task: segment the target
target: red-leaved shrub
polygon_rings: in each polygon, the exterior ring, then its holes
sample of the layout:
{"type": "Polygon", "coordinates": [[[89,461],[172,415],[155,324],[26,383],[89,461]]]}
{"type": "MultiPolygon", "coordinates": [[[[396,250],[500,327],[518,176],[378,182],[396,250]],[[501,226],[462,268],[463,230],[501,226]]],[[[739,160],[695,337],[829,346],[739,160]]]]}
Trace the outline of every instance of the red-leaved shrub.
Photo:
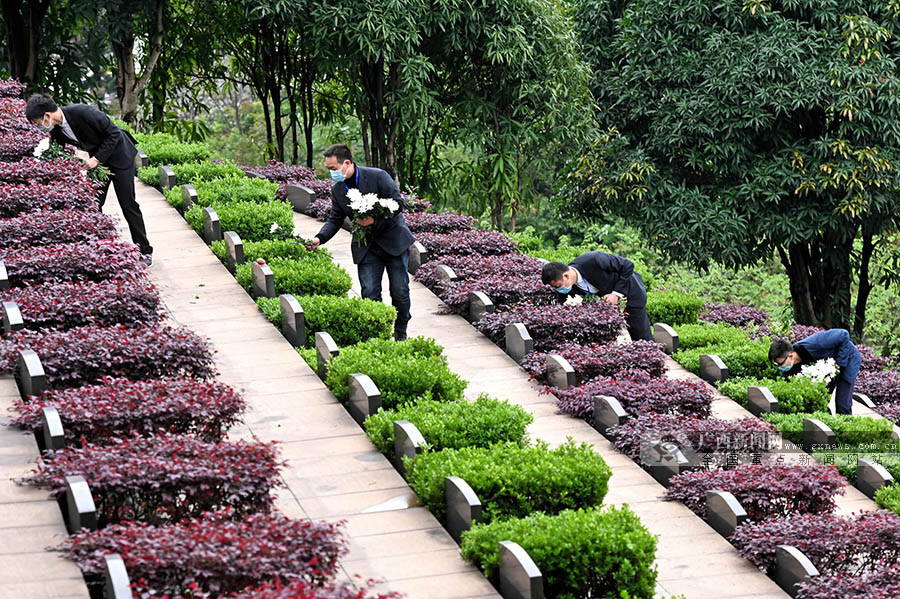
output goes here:
{"type": "Polygon", "coordinates": [[[103,555],[117,553],[123,557],[136,596],[151,596],[143,593],[166,594],[169,598],[206,599],[211,596],[221,597],[272,581],[287,583],[302,579],[321,586],[335,576],[338,559],[347,552],[347,544],[341,533],[339,524],[289,519],[276,512],[249,515],[241,521],[232,521],[227,513],[165,526],[155,526],[143,523],[113,525],[97,531],[82,531],[67,539],[61,547],[64,555],[78,563],[84,573],[90,576],[103,575],[103,555]]]}
{"type": "Polygon", "coordinates": [[[614,343],[581,345],[576,343],[565,343],[546,352],[533,352],[526,355],[520,362],[520,366],[533,377],[541,381],[547,381],[546,358],[548,354],[557,354],[566,359],[575,371],[579,384],[599,376],[611,377],[623,370],[631,368],[644,371],[654,378],[664,376],[666,369],[666,355],[661,349],[661,345],[655,342],[639,340],[628,344],[618,344],[614,343]]]}
{"type": "Polygon", "coordinates": [[[838,573],[828,576],[821,575],[812,577],[807,581],[798,584],[798,599],[895,599],[900,596],[900,564],[891,564],[872,572],[859,576],[838,573]]]}
{"type": "Polygon", "coordinates": [[[897,423],[900,422],[900,401],[896,402],[886,403],[877,406],[877,412],[884,417],[897,423]]]}
{"type": "Polygon", "coordinates": [[[212,354],[206,342],[187,328],[157,327],[142,327],[132,328],[119,325],[112,327],[85,326],[63,331],[40,331],[22,330],[11,333],[0,341],[0,370],[8,372],[15,366],[19,349],[32,349],[38,354],[48,379],[49,387],[55,389],[79,386],[99,382],[106,376],[139,380],[167,376],[185,376],[207,379],[215,374],[212,354]]]}
{"type": "Polygon", "coordinates": [[[70,447],[45,453],[32,474],[20,478],[18,482],[48,488],[54,498],[66,493],[66,475],[82,475],[90,487],[94,500],[99,526],[133,520],[159,524],[171,523],[200,516],[205,512],[230,508],[235,517],[271,509],[273,499],[269,492],[279,484],[279,466],[275,445],[252,441],[210,443],[192,436],[163,434],[152,437],[117,438],[112,444],[70,447]]]}
{"type": "Polygon", "coordinates": [[[109,443],[111,438],[138,435],[150,436],[166,433],[191,434],[210,442],[220,441],[228,429],[238,421],[245,408],[244,400],[235,390],[224,384],[212,381],[206,382],[183,378],[161,378],[144,381],[104,378],[99,385],[49,391],[29,401],[17,401],[13,408],[20,414],[11,423],[22,429],[34,431],[42,427],[41,410],[45,407],[56,407],[68,442],[109,443]]]}
{"type": "Polygon", "coordinates": [[[729,470],[714,470],[683,473],[672,478],[664,496],[664,500],[679,500],[700,516],[706,517],[706,491],[717,490],[731,492],[745,510],[751,520],[760,521],[769,517],[782,517],[795,513],[828,514],[835,509],[834,496],[843,494],[846,481],[835,466],[807,465],[785,465],[743,464],[729,470]]]}
{"type": "Polygon", "coordinates": [[[94,211],[46,210],[25,213],[15,218],[0,219],[0,248],[26,248],[32,246],[42,246],[61,243],[85,242],[102,239],[115,239],[117,235],[114,223],[110,217],[94,211]]]}
{"type": "Polygon", "coordinates": [[[900,562],[900,516],[886,510],[862,512],[857,516],[838,516],[831,514],[794,514],[784,518],[774,518],[759,522],[748,521],[737,528],[730,538],[740,554],[762,570],[771,572],[775,566],[776,546],[784,544],[795,546],[803,552],[824,576],[841,572],[857,574],[875,570],[900,562]]]}
{"type": "Polygon", "coordinates": [[[449,313],[464,314],[468,312],[469,304],[469,294],[474,291],[483,291],[491,300],[495,306],[504,306],[521,302],[527,302],[532,305],[544,306],[558,303],[558,294],[549,286],[542,283],[540,278],[502,275],[487,275],[466,280],[450,283],[444,286],[438,295],[447,305],[449,313]]]}
{"type": "Polygon", "coordinates": [[[412,212],[405,215],[405,219],[410,230],[414,233],[451,233],[459,231],[467,231],[474,230],[476,225],[475,219],[470,216],[448,212],[442,213],[412,212]]]}
{"type": "Polygon", "coordinates": [[[866,371],[862,371],[856,380],[854,390],[857,392],[865,394],[876,404],[891,403],[895,403],[900,402],[900,371],[884,371],[880,372],[866,371]]]}
{"type": "Polygon", "coordinates": [[[486,276],[509,276],[532,277],[539,279],[542,266],[539,260],[523,254],[503,254],[494,256],[466,255],[457,256],[449,255],[425,263],[416,272],[414,276],[417,281],[436,292],[440,289],[436,270],[437,265],[444,265],[450,267],[461,280],[486,276]]]}
{"type": "Polygon", "coordinates": [[[511,240],[503,233],[494,231],[460,231],[452,233],[417,233],[416,238],[430,253],[432,258],[437,256],[478,254],[479,255],[497,255],[516,252],[517,244],[511,240]]]}
{"type": "Polygon", "coordinates": [[[624,317],[617,307],[605,302],[596,302],[591,304],[573,305],[556,304],[545,306],[537,306],[525,304],[516,305],[505,311],[487,314],[474,323],[479,330],[495,342],[502,345],[505,341],[505,328],[508,323],[524,323],[534,341],[534,350],[545,351],[569,342],[581,344],[602,343],[613,341],[624,326],[624,317]]]}
{"type": "Polygon", "coordinates": [[[792,327],[787,339],[792,343],[803,340],[812,335],[825,329],[809,325],[794,324],[792,327]]]}
{"type": "Polygon", "coordinates": [[[30,329],[53,328],[67,329],[88,325],[107,326],[123,324],[132,326],[154,324],[160,321],[159,295],[155,287],[146,280],[118,281],[46,284],[0,290],[0,297],[4,301],[15,301],[20,309],[25,326],[30,329]]]}
{"type": "Polygon", "coordinates": [[[402,595],[395,592],[378,593],[373,595],[369,594],[369,590],[376,582],[371,579],[354,585],[346,584],[337,585],[331,584],[325,587],[317,587],[306,581],[301,580],[287,585],[276,583],[269,584],[254,588],[250,588],[231,597],[228,599],[401,599],[402,595]]]}
{"type": "Polygon", "coordinates": [[[0,163],[0,183],[13,184],[25,184],[29,183],[52,184],[68,181],[77,184],[91,181],[83,173],[83,162],[75,158],[46,161],[33,158],[26,158],[20,161],[8,163],[0,163]]]}
{"type": "Polygon", "coordinates": [[[879,355],[875,349],[869,346],[858,344],[857,347],[861,355],[861,365],[860,372],[871,371],[877,372],[885,370],[891,364],[891,358],[879,355]]]}
{"type": "MultiPolygon", "coordinates": [[[[650,441],[676,442],[700,455],[737,453],[742,454],[767,454],[773,446],[775,427],[757,418],[750,417],[731,420],[689,417],[681,415],[649,413],[627,420],[624,424],[610,428],[606,435],[612,438],[614,445],[627,456],[637,463],[641,457],[642,447],[650,441]]],[[[719,466],[729,466],[725,463],[719,466]]]]}
{"type": "Polygon", "coordinates": [[[27,86],[15,79],[9,79],[5,80],[0,80],[0,97],[21,98],[27,86]]]}
{"type": "Polygon", "coordinates": [[[94,187],[90,181],[74,181],[66,180],[47,184],[30,183],[18,185],[0,185],[0,218],[8,218],[17,216],[21,213],[44,209],[63,210],[97,210],[97,205],[94,187]]]}
{"type": "Polygon", "coordinates": [[[0,259],[5,263],[11,286],[24,286],[42,283],[80,281],[135,280],[143,276],[145,269],[136,245],[119,241],[97,240],[92,242],[55,244],[24,249],[0,249],[0,259]]]}
{"type": "MultiPolygon", "coordinates": [[[[276,182],[282,182],[315,179],[315,171],[311,168],[300,165],[290,165],[274,160],[269,160],[266,165],[258,166],[241,166],[245,173],[276,182]]],[[[332,181],[326,181],[330,187],[332,181]]]]}
{"type": "Polygon", "coordinates": [[[761,325],[766,323],[769,319],[769,315],[763,310],[740,304],[705,304],[698,318],[703,322],[729,324],[736,327],[744,327],[750,325],[761,325]]]}
{"type": "Polygon", "coordinates": [[[325,221],[330,213],[332,202],[330,194],[327,196],[317,197],[314,201],[310,203],[305,212],[308,215],[315,218],[320,221],[325,221]]]}
{"type": "Polygon", "coordinates": [[[31,155],[41,140],[47,137],[48,135],[33,127],[29,127],[28,129],[11,132],[0,132],[0,162],[18,161],[24,157],[31,155]]]}
{"type": "Polygon", "coordinates": [[[558,405],[562,412],[578,417],[588,419],[592,418],[594,410],[594,401],[597,395],[604,395],[616,398],[628,414],[633,417],[648,413],[675,414],[705,418],[709,416],[712,396],[706,386],[701,381],[654,378],[645,372],[635,371],[626,373],[620,373],[619,378],[597,377],[580,386],[572,387],[567,390],[554,389],[558,405]]]}

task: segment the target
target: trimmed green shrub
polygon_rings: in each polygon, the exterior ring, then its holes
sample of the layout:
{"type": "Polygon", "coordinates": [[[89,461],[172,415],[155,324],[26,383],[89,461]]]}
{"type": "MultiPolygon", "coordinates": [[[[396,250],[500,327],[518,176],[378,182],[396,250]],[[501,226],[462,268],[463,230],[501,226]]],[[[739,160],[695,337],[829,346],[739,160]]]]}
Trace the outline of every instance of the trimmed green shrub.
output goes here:
{"type": "Polygon", "coordinates": [[[704,323],[700,324],[685,324],[675,327],[679,337],[679,350],[685,350],[714,345],[725,345],[744,344],[750,340],[748,334],[742,329],[725,324],[713,324],[704,323]]]}
{"type": "MultiPolygon", "coordinates": [[[[178,185],[204,180],[209,180],[229,177],[244,176],[242,169],[236,164],[230,161],[222,162],[203,161],[198,163],[187,163],[170,165],[175,173],[178,185]]],[[[158,186],[159,182],[159,174],[158,167],[140,167],[138,171],[138,178],[147,185],[158,186]]]]}
{"type": "Polygon", "coordinates": [[[193,185],[197,192],[197,203],[202,206],[225,203],[244,202],[264,203],[274,200],[278,187],[277,183],[261,179],[247,177],[242,174],[229,177],[202,181],[195,181],[193,185]]]}
{"type": "MultiPolygon", "coordinates": [[[[857,475],[858,459],[865,459],[871,460],[883,466],[896,480],[900,480],[900,454],[885,452],[889,443],[881,444],[884,449],[876,449],[869,453],[858,448],[866,449],[865,445],[829,451],[817,451],[812,454],[818,462],[824,465],[835,465],[841,474],[848,480],[851,485],[857,485],[857,475]]],[[[876,442],[866,445],[878,445],[876,442]]]]}
{"type": "Polygon", "coordinates": [[[296,348],[296,350],[303,359],[310,367],[315,372],[317,368],[317,354],[316,350],[313,346],[312,348],[296,348]]]}
{"type": "MultiPolygon", "coordinates": [[[[332,256],[328,249],[320,247],[311,252],[306,250],[304,241],[300,239],[267,239],[256,241],[243,241],[245,261],[251,262],[263,257],[267,262],[275,258],[288,258],[300,260],[313,260],[332,261],[332,256]]],[[[224,263],[226,258],[227,250],[225,241],[214,241],[210,246],[211,251],[224,263]]]]}
{"type": "Polygon", "coordinates": [[[486,524],[476,524],[462,535],[461,554],[464,559],[476,565],[496,584],[499,570],[499,542],[508,540],[518,543],[535,562],[542,574],[545,596],[560,599],[617,598],[654,598],[657,574],[654,563],[657,539],[645,529],[636,515],[626,506],[619,509],[612,508],[567,510],[553,516],[536,512],[521,519],[501,520],[486,524]]]}
{"type": "MultiPolygon", "coordinates": [[[[291,294],[297,297],[308,295],[324,295],[345,296],[353,284],[349,275],[341,266],[331,262],[319,261],[304,261],[276,258],[267,263],[274,275],[274,285],[276,295],[285,294],[291,294]]],[[[236,271],[236,279],[249,293],[252,288],[252,276],[251,263],[245,263],[237,266],[236,271]]]]}
{"type": "Polygon", "coordinates": [[[723,344],[707,346],[677,351],[672,357],[686,369],[696,374],[700,374],[700,354],[717,354],[728,368],[730,376],[740,377],[745,376],[772,378],[778,375],[778,368],[768,360],[769,341],[748,341],[742,344],[723,344]]]}
{"type": "Polygon", "coordinates": [[[748,407],[748,395],[747,386],[758,386],[767,387],[778,400],[780,413],[813,412],[826,410],[830,399],[830,395],[825,384],[802,376],[794,376],[787,379],[757,378],[752,377],[732,378],[719,383],[718,390],[723,394],[733,399],[744,407],[748,407]]]}
{"type": "MultiPolygon", "coordinates": [[[[303,308],[306,323],[307,345],[313,345],[315,332],[328,332],[339,346],[351,345],[373,338],[389,339],[392,335],[396,311],[394,307],[373,300],[323,295],[311,295],[296,298],[303,308]]],[[[282,315],[279,298],[257,298],[257,304],[269,320],[280,328],[282,315]]]]}
{"type": "MultiPolygon", "coordinates": [[[[224,203],[212,205],[220,220],[222,231],[234,231],[245,241],[255,241],[269,238],[274,235],[272,228],[276,224],[283,233],[291,234],[294,228],[292,207],[288,203],[274,200],[265,203],[243,202],[224,203]]],[[[202,234],[203,229],[202,218],[202,207],[195,205],[185,213],[184,217],[188,223],[198,234],[202,234]]]]}
{"type": "Polygon", "coordinates": [[[461,401],[467,383],[449,369],[446,358],[442,353],[444,349],[429,338],[418,337],[399,342],[381,339],[371,339],[353,346],[341,348],[340,354],[330,362],[325,383],[340,400],[347,401],[349,396],[348,374],[363,373],[371,378],[380,391],[384,409],[390,409],[421,398],[439,401],[461,401]]]}
{"type": "Polygon", "coordinates": [[[833,415],[826,411],[821,412],[788,414],[784,413],[768,413],[763,416],[764,420],[776,426],[784,438],[798,444],[802,442],[803,418],[814,418],[821,421],[835,432],[836,444],[853,446],[845,448],[840,451],[857,451],[860,445],[879,444],[897,447],[897,443],[891,440],[893,424],[890,420],[848,415],[833,415]]]}
{"type": "Polygon", "coordinates": [[[665,291],[648,291],[648,296],[646,309],[651,323],[663,323],[672,326],[687,324],[697,324],[700,310],[703,305],[703,300],[694,294],[673,290],[665,291]]]}
{"type": "Polygon", "coordinates": [[[880,488],[876,493],[874,498],[877,505],[882,508],[891,510],[900,516],[900,483],[894,483],[880,488]]]}
{"type": "Polygon", "coordinates": [[[599,506],[607,492],[611,470],[600,455],[588,444],[577,445],[572,439],[552,451],[543,441],[532,447],[523,447],[511,442],[495,444],[489,447],[470,447],[423,453],[412,459],[404,458],[408,482],[426,507],[442,520],[445,515],[444,478],[448,476],[458,476],[466,481],[482,502],[484,522],[506,517],[524,517],[536,511],[555,513],[565,509],[599,506]]]}
{"type": "Polygon", "coordinates": [[[512,442],[522,446],[527,444],[526,428],[533,420],[533,416],[519,406],[482,394],[473,402],[441,402],[430,400],[421,400],[401,406],[392,410],[380,410],[366,419],[363,426],[376,448],[389,457],[394,457],[394,420],[405,420],[414,424],[428,443],[431,450],[458,449],[466,447],[487,447],[498,442],[512,442]]]}
{"type": "Polygon", "coordinates": [[[174,135],[160,133],[152,134],[135,134],[138,148],[147,154],[150,165],[154,167],[191,162],[197,162],[209,158],[211,151],[204,143],[190,143],[180,142],[174,135]]]}

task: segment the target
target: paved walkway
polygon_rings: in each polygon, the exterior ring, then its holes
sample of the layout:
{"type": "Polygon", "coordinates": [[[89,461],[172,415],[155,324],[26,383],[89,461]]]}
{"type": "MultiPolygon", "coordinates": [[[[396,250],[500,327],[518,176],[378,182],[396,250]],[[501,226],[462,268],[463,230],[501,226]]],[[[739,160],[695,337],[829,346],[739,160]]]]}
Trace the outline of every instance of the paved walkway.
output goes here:
{"type": "MultiPolygon", "coordinates": [[[[450,368],[470,382],[465,394],[472,400],[481,393],[488,393],[522,406],[534,415],[534,421],[529,430],[532,438],[544,440],[553,445],[564,443],[567,437],[592,444],[613,469],[605,503],[620,505],[627,503],[651,532],[659,536],[657,557],[659,593],[682,594],[689,599],[753,599],[787,597],[774,582],[737,554],[733,547],[702,520],[681,504],[658,500],[665,490],[650,475],[621,453],[584,421],[556,413],[556,403],[552,396],[541,393],[514,361],[461,317],[441,313],[443,304],[431,291],[415,281],[411,281],[412,313],[408,334],[431,336],[445,348],[450,368]]],[[[342,230],[327,245],[337,261],[356,277],[356,271],[349,252],[350,234],[342,230]]],[[[303,215],[295,215],[295,232],[305,237],[313,237],[323,224],[303,215]]],[[[359,290],[358,279],[353,289],[359,290]]]]}

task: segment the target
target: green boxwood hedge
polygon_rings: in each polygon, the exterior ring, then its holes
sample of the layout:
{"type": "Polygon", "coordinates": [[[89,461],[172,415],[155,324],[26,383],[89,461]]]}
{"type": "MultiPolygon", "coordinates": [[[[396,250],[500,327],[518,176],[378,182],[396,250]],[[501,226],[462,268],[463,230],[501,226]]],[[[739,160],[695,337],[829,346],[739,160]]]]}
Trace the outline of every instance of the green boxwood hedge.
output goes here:
{"type": "MultiPolygon", "coordinates": [[[[392,335],[394,322],[396,318],[396,309],[381,302],[365,299],[324,295],[310,295],[296,298],[303,308],[306,323],[307,345],[313,345],[315,332],[328,332],[339,346],[352,345],[373,338],[389,339],[392,335]]],[[[257,298],[257,304],[271,322],[280,328],[282,315],[281,311],[280,300],[276,298],[257,298]]]]}
{"type": "Polygon", "coordinates": [[[744,407],[748,407],[748,386],[754,386],[767,387],[779,402],[779,409],[780,413],[815,412],[826,410],[830,399],[830,395],[824,383],[818,382],[802,376],[794,376],[787,379],[781,379],[746,377],[728,379],[718,384],[718,390],[723,394],[733,399],[744,407]]]}
{"type": "Polygon", "coordinates": [[[607,492],[611,470],[600,455],[588,444],[577,445],[574,441],[570,441],[552,450],[543,442],[531,447],[522,447],[516,443],[508,442],[495,444],[489,447],[470,447],[423,453],[412,459],[404,458],[408,482],[425,506],[441,519],[446,514],[444,477],[457,476],[466,481],[482,502],[482,513],[485,522],[508,517],[524,517],[536,511],[555,513],[565,509],[599,506],[607,492]]]}
{"type": "Polygon", "coordinates": [[[694,294],[672,290],[665,291],[648,291],[648,296],[646,309],[651,323],[661,323],[673,326],[697,323],[700,310],[703,304],[703,300],[694,294]]]}
{"type": "MultiPolygon", "coordinates": [[[[266,239],[273,236],[272,228],[273,224],[277,224],[281,231],[289,235],[293,232],[294,225],[292,208],[289,203],[273,200],[265,203],[241,202],[233,202],[216,204],[212,205],[220,220],[222,231],[235,231],[244,241],[254,241],[266,239]]],[[[202,234],[203,229],[202,216],[202,207],[195,205],[183,215],[188,223],[198,234],[202,234]]]]}
{"type": "MultiPolygon", "coordinates": [[[[267,263],[274,275],[274,285],[276,295],[291,294],[297,297],[308,295],[322,295],[345,296],[353,284],[349,274],[340,266],[329,261],[315,260],[294,260],[282,258],[275,258],[267,263]]],[[[236,267],[236,279],[249,293],[252,289],[252,274],[251,263],[247,262],[236,267]]]]}
{"type": "Polygon", "coordinates": [[[170,134],[160,133],[145,134],[135,133],[138,148],[147,154],[150,165],[156,167],[164,165],[171,165],[189,162],[198,162],[209,158],[211,153],[209,147],[202,143],[193,143],[181,142],[174,136],[170,134]]]}
{"type": "Polygon", "coordinates": [[[891,510],[900,516],[900,483],[894,483],[883,487],[877,491],[874,498],[878,506],[882,508],[891,510]]]}
{"type": "MultiPolygon", "coordinates": [[[[246,177],[242,175],[204,181],[200,180],[192,182],[197,194],[197,204],[201,207],[239,202],[256,203],[266,203],[274,200],[278,184],[266,180],[246,177]]],[[[164,193],[168,202],[175,207],[182,205],[182,193],[180,187],[176,186],[164,193]]]]}
{"type": "Polygon", "coordinates": [[[476,524],[462,535],[461,554],[464,559],[476,565],[496,584],[499,570],[499,542],[509,540],[517,543],[528,553],[542,573],[545,596],[560,599],[618,598],[650,598],[655,596],[657,572],[654,564],[657,539],[645,529],[636,515],[626,506],[619,509],[612,508],[567,510],[555,515],[535,513],[520,519],[501,520],[486,524],[476,524]]]}
{"type": "Polygon", "coordinates": [[[371,339],[353,346],[341,348],[340,354],[330,362],[325,383],[340,400],[347,401],[349,396],[348,375],[362,372],[371,378],[380,391],[384,409],[390,409],[421,398],[442,401],[461,401],[467,383],[449,369],[442,347],[436,344],[434,340],[422,337],[417,337],[400,342],[381,339],[371,339]]]}
{"type": "Polygon", "coordinates": [[[688,370],[696,374],[700,373],[700,354],[717,354],[728,368],[730,376],[741,377],[747,376],[767,378],[773,378],[778,375],[778,368],[768,360],[768,352],[770,343],[766,341],[748,341],[742,344],[720,344],[681,350],[673,354],[673,358],[688,370]]]}
{"type": "Polygon", "coordinates": [[[896,447],[896,443],[892,439],[893,423],[885,419],[879,419],[861,416],[843,415],[833,415],[826,411],[809,413],[769,413],[764,415],[764,420],[776,426],[784,438],[799,444],[802,442],[803,418],[814,418],[820,420],[834,431],[837,444],[851,446],[845,451],[856,451],[857,446],[871,444],[881,444],[896,447]]]}
{"type": "MultiPolygon", "coordinates": [[[[257,241],[243,241],[244,255],[246,261],[251,262],[261,258],[268,262],[276,258],[286,258],[298,260],[312,260],[331,261],[331,253],[325,248],[318,248],[313,251],[306,250],[303,240],[287,239],[265,239],[257,241]]],[[[211,250],[221,261],[225,262],[226,248],[224,241],[216,241],[211,244],[211,250]]]]}
{"type": "Polygon", "coordinates": [[[364,426],[367,434],[377,448],[389,457],[394,457],[394,420],[405,420],[414,424],[428,443],[431,450],[458,449],[466,447],[487,447],[498,442],[512,442],[522,446],[527,444],[527,427],[533,420],[533,416],[519,406],[482,394],[473,402],[442,402],[430,400],[422,400],[400,406],[392,410],[381,410],[365,419],[364,426]]]}
{"type": "Polygon", "coordinates": [[[743,344],[751,340],[748,335],[743,329],[720,323],[716,324],[702,323],[700,324],[685,324],[675,327],[679,337],[679,350],[686,350],[714,345],[726,345],[743,344]]]}
{"type": "Polygon", "coordinates": [[[296,348],[296,350],[303,359],[310,367],[315,372],[317,368],[317,353],[316,348],[312,347],[310,348],[296,348]]]}
{"type": "Polygon", "coordinates": [[[836,466],[842,475],[854,486],[857,482],[858,459],[868,459],[880,464],[893,476],[895,480],[900,480],[900,454],[881,451],[871,452],[842,449],[838,451],[813,452],[813,455],[820,464],[836,466]]]}
{"type": "MultiPolygon", "coordinates": [[[[244,176],[242,169],[236,164],[230,161],[220,162],[214,162],[206,160],[198,163],[186,163],[170,165],[175,173],[177,182],[179,186],[186,183],[191,183],[195,181],[216,179],[220,178],[244,176]]],[[[158,167],[140,167],[138,171],[138,178],[147,185],[158,186],[159,182],[159,172],[158,167]]]]}

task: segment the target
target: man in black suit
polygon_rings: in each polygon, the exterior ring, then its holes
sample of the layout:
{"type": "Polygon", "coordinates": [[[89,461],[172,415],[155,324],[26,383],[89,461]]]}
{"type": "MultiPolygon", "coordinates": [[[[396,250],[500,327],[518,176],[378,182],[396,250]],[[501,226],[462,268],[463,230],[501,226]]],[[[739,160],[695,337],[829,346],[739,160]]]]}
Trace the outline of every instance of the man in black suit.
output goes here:
{"type": "Polygon", "coordinates": [[[368,236],[368,243],[360,245],[354,239],[351,243],[351,254],[357,267],[363,298],[382,302],[382,276],[387,269],[392,304],[398,310],[394,328],[394,339],[399,340],[407,339],[407,322],[411,319],[408,268],[409,248],[415,240],[402,215],[403,202],[398,187],[386,172],[378,168],[360,167],[353,162],[351,150],[345,145],[338,144],[330,147],[324,152],[325,164],[335,182],[332,188],[332,205],[329,218],[312,241],[314,247],[327,242],[337,233],[346,218],[354,217],[347,196],[349,190],[355,187],[363,194],[374,193],[380,198],[393,198],[401,208],[391,217],[381,222],[375,222],[372,217],[357,220],[359,225],[372,228],[368,236]]]}
{"type": "MultiPolygon", "coordinates": [[[[89,105],[75,104],[60,108],[48,94],[33,94],[26,104],[26,116],[33,124],[50,133],[52,139],[58,143],[74,145],[90,154],[85,166],[91,170],[101,163],[110,169],[112,181],[124,217],[129,227],[133,242],[138,245],[145,265],[152,264],[152,247],[148,240],[141,210],[135,199],[135,157],[137,153],[134,137],[116,126],[106,114],[89,105]]],[[[109,187],[108,181],[99,201],[100,209],[105,202],[109,187]]]]}
{"type": "Polygon", "coordinates": [[[542,282],[551,286],[559,293],[561,303],[567,296],[582,295],[603,295],[603,300],[616,305],[622,298],[626,298],[626,324],[632,340],[653,340],[648,315],[646,309],[647,295],[641,276],[635,272],[633,263],[623,257],[598,251],[592,251],[579,256],[569,266],[557,261],[545,264],[542,270],[542,282]]]}

